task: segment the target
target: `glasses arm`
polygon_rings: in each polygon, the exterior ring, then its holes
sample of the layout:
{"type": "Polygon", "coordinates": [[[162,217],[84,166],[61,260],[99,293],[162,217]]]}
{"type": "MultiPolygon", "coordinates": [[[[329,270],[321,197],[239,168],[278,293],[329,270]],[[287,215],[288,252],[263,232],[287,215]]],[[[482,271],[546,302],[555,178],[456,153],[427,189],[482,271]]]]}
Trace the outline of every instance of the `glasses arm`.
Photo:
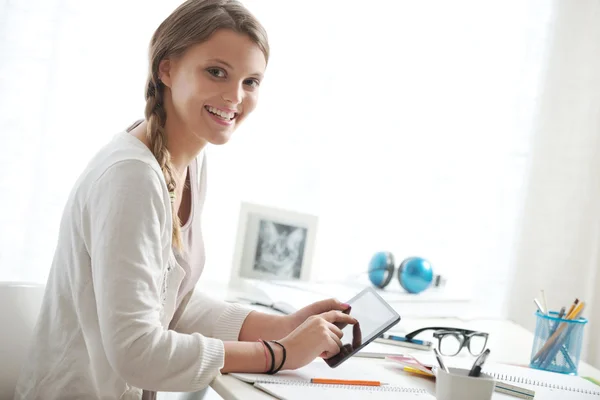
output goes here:
{"type": "Polygon", "coordinates": [[[427,328],[422,328],[409,333],[405,335],[405,338],[410,340],[411,339],[412,339],[419,334],[425,331],[432,330],[441,330],[456,331],[460,329],[445,327],[425,327],[427,328]]]}

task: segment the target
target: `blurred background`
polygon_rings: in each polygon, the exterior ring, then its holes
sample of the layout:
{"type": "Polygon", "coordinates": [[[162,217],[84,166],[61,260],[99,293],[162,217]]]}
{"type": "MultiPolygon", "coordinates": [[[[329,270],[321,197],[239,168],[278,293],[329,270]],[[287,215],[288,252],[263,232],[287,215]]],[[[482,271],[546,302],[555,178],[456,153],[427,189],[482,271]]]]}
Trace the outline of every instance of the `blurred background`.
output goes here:
{"type": "MultiPolygon", "coordinates": [[[[471,300],[474,314],[495,318],[508,318],[533,329],[533,299],[544,288],[551,310],[571,303],[575,297],[586,300],[589,323],[584,360],[600,367],[600,335],[599,255],[600,169],[600,2],[593,0],[418,1],[380,0],[306,0],[302,1],[246,0],[242,1],[262,21],[270,36],[271,56],[258,107],[225,147],[208,147],[208,198],[203,218],[207,263],[202,279],[225,282],[230,279],[240,203],[246,201],[313,214],[320,219],[313,263],[313,279],[336,279],[365,271],[372,253],[391,250],[398,258],[421,255],[471,300]]],[[[0,0],[0,280],[45,282],[53,256],[61,214],[72,185],[94,152],[143,114],[148,42],[155,28],[181,1],[106,0],[102,2],[66,0],[0,0]]]]}

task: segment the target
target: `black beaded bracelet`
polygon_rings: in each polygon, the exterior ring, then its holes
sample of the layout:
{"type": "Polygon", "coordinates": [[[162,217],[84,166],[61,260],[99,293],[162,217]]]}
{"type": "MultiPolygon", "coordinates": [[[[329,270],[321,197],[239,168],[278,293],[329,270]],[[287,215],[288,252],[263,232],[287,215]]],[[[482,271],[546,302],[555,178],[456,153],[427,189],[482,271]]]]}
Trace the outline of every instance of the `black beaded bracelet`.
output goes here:
{"type": "Polygon", "coordinates": [[[270,368],[267,372],[267,374],[273,374],[274,366],[275,362],[275,358],[273,350],[271,346],[268,342],[263,340],[262,342],[264,343],[268,350],[271,356],[271,366],[270,368]]]}
{"type": "Polygon", "coordinates": [[[273,373],[274,374],[281,370],[286,360],[286,348],[282,344],[275,340],[272,340],[272,343],[273,342],[280,346],[283,350],[283,358],[281,363],[279,366],[273,373]]]}

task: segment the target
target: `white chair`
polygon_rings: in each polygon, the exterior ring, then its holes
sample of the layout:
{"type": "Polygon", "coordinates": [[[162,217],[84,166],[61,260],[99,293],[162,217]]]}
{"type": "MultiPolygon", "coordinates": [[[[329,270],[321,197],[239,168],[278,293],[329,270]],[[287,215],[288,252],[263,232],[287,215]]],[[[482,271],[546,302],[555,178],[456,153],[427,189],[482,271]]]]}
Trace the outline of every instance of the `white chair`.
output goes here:
{"type": "Polygon", "coordinates": [[[13,399],[14,391],[23,361],[26,354],[33,329],[37,319],[44,293],[44,285],[25,282],[0,282],[0,399],[13,399]]]}

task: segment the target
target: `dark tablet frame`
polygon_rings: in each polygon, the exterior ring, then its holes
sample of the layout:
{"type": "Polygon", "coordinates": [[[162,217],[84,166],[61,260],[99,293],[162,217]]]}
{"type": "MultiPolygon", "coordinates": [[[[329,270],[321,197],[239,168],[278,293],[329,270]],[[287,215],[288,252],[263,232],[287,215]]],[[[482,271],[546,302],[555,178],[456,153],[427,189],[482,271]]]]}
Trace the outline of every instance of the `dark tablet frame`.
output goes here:
{"type": "Polygon", "coordinates": [[[371,287],[367,287],[356,295],[346,303],[352,307],[354,302],[363,296],[369,293],[373,294],[380,303],[380,305],[390,311],[394,315],[389,319],[384,322],[369,336],[362,339],[362,343],[357,347],[352,349],[352,351],[348,352],[341,351],[336,355],[324,360],[331,368],[335,368],[355,354],[375,339],[379,337],[388,330],[399,322],[401,318],[399,314],[379,295],[375,289],[371,287]]]}

